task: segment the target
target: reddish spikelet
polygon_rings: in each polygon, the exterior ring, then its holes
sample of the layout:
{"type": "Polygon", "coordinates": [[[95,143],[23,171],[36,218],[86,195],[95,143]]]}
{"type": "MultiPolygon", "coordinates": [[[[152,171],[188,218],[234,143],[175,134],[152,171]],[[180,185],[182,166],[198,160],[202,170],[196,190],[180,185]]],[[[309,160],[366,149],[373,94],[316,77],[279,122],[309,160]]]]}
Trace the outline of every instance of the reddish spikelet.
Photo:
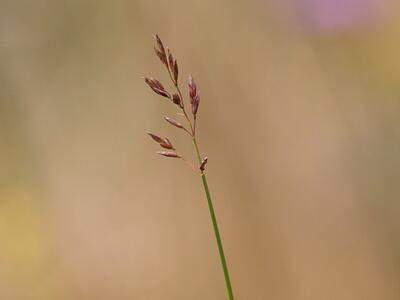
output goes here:
{"type": "Polygon", "coordinates": [[[163,51],[161,52],[165,53],[165,49],[161,40],[158,34],[155,34],[155,38],[160,51],[163,51]]]}
{"type": "Polygon", "coordinates": [[[197,87],[191,74],[190,73],[188,83],[189,91],[189,95],[190,103],[192,104],[195,97],[197,93],[197,87]]]}
{"type": "Polygon", "coordinates": [[[189,75],[189,80],[188,84],[189,90],[189,97],[192,108],[192,112],[195,119],[197,113],[200,101],[200,94],[198,90],[197,91],[197,86],[192,76],[193,75],[189,75]]]}
{"type": "Polygon", "coordinates": [[[165,90],[163,86],[158,80],[151,77],[150,78],[146,77],[144,79],[146,83],[154,92],[162,96],[167,98],[171,98],[171,95],[165,90]]]}
{"type": "Polygon", "coordinates": [[[204,172],[205,168],[205,164],[206,165],[208,161],[208,157],[205,157],[202,161],[200,166],[199,168],[201,172],[204,172]]]}
{"type": "Polygon", "coordinates": [[[178,77],[178,73],[179,73],[177,61],[175,58],[173,65],[173,67],[172,71],[175,82],[177,85],[178,77]]]}
{"type": "Polygon", "coordinates": [[[148,133],[151,138],[155,141],[162,147],[166,149],[170,149],[175,150],[175,149],[172,144],[168,138],[162,138],[154,134],[150,133],[148,133]]]}
{"type": "Polygon", "coordinates": [[[152,139],[158,143],[163,143],[164,141],[162,138],[156,135],[149,132],[148,133],[148,134],[152,139]]]}
{"type": "Polygon", "coordinates": [[[181,108],[182,106],[182,102],[180,96],[177,94],[173,94],[172,96],[172,100],[174,104],[179,105],[181,108]]]}
{"type": "Polygon", "coordinates": [[[158,151],[157,154],[168,157],[173,158],[180,158],[180,156],[174,151],[158,151]]]}
{"type": "Polygon", "coordinates": [[[167,46],[167,50],[168,56],[167,54],[168,58],[168,62],[169,68],[172,72],[174,59],[172,54],[173,53],[171,53],[169,48],[167,46]]]}
{"type": "Polygon", "coordinates": [[[170,140],[167,138],[165,138],[165,143],[166,141],[165,145],[167,146],[162,146],[161,144],[161,146],[167,149],[170,149],[175,150],[175,149],[172,144],[170,140]]]}
{"type": "Polygon", "coordinates": [[[200,96],[198,93],[192,105],[192,112],[194,116],[195,119],[196,117],[199,106],[200,100],[200,96]]]}
{"type": "Polygon", "coordinates": [[[184,129],[184,126],[180,123],[174,119],[168,117],[164,117],[165,120],[172,125],[178,128],[183,129],[184,129]]]}
{"type": "Polygon", "coordinates": [[[157,55],[164,65],[168,68],[168,65],[166,52],[163,44],[161,40],[158,35],[157,33],[154,37],[155,37],[157,44],[158,48],[159,49],[155,48],[154,49],[157,55]]]}
{"type": "Polygon", "coordinates": [[[172,75],[173,82],[176,86],[177,85],[178,75],[178,69],[177,60],[175,59],[174,58],[168,47],[166,47],[167,49],[168,62],[169,70],[172,75]]]}
{"type": "Polygon", "coordinates": [[[156,79],[152,77],[146,77],[144,78],[146,83],[152,88],[156,88],[160,90],[165,90],[163,86],[160,81],[159,81],[156,79]]]}
{"type": "Polygon", "coordinates": [[[163,64],[167,66],[167,61],[165,55],[155,47],[154,48],[156,54],[159,58],[163,64]]]}
{"type": "Polygon", "coordinates": [[[163,90],[161,90],[153,88],[153,91],[159,95],[161,95],[162,96],[170,99],[171,97],[171,96],[167,91],[163,90]]]}

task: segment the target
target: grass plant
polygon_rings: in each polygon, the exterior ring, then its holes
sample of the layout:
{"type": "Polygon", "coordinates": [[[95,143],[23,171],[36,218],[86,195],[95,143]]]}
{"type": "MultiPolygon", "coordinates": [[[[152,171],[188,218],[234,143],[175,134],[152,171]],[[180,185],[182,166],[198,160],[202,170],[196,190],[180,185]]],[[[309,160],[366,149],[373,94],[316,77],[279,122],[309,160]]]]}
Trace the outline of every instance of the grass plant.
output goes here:
{"type": "Polygon", "coordinates": [[[157,94],[165,98],[175,104],[183,115],[187,124],[185,125],[170,117],[164,117],[167,122],[173,126],[186,132],[191,138],[198,163],[194,164],[182,156],[173,145],[169,138],[164,138],[152,133],[148,133],[151,138],[161,146],[163,150],[156,152],[160,155],[170,158],[180,159],[186,163],[196,172],[200,175],[206,197],[214,232],[215,238],[219,254],[222,268],[225,280],[228,298],[230,300],[234,299],[233,291],[228,269],[228,266],[224,252],[222,241],[218,225],[216,214],[214,209],[205,171],[208,158],[201,155],[196,134],[197,115],[200,102],[200,93],[192,76],[189,74],[188,85],[188,91],[190,108],[190,112],[188,112],[178,81],[179,71],[177,61],[172,54],[169,48],[165,47],[158,35],[155,35],[156,45],[154,48],[156,54],[167,70],[170,78],[175,88],[173,93],[167,91],[158,79],[150,77],[145,77],[144,79],[147,85],[157,94]]]}

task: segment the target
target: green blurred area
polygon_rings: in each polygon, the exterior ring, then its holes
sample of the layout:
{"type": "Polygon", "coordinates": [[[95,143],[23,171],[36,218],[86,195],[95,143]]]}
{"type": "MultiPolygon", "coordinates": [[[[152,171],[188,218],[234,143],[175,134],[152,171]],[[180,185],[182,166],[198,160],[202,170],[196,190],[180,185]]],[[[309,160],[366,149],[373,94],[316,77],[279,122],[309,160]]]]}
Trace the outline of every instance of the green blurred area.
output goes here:
{"type": "Polygon", "coordinates": [[[154,76],[167,85],[168,77],[154,54],[152,35],[158,32],[177,58],[183,87],[189,72],[193,74],[201,92],[198,129],[201,150],[209,157],[208,173],[237,299],[331,299],[396,300],[400,298],[398,281],[400,266],[400,187],[400,61],[398,57],[400,38],[399,5],[394,1],[368,1],[371,14],[375,16],[375,4],[380,9],[376,16],[360,24],[347,23],[338,29],[311,22],[295,10],[302,1],[85,1],[0,1],[0,299],[20,300],[73,299],[225,299],[224,283],[200,179],[183,164],[155,156],[156,147],[145,134],[149,130],[169,137],[182,153],[193,159],[190,141],[163,121],[163,115],[176,116],[175,107],[151,93],[142,81],[141,76],[154,76]]]}

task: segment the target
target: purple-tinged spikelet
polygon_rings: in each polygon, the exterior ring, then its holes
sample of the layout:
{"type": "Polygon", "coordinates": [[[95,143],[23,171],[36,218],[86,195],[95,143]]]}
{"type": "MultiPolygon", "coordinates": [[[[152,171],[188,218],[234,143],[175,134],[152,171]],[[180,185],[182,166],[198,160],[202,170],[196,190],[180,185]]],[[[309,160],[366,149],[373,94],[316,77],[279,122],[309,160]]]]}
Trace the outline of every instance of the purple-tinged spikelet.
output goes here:
{"type": "Polygon", "coordinates": [[[175,149],[172,144],[168,138],[162,138],[154,134],[150,133],[148,133],[150,137],[162,147],[166,149],[168,149],[175,150],[175,149]]]}
{"type": "Polygon", "coordinates": [[[165,120],[172,125],[178,128],[183,129],[184,129],[184,126],[180,123],[174,119],[173,119],[169,117],[164,117],[165,120]]]}
{"type": "Polygon", "coordinates": [[[180,156],[174,151],[158,151],[157,154],[168,157],[173,158],[180,158],[180,156]]]}
{"type": "Polygon", "coordinates": [[[168,68],[168,65],[166,52],[163,44],[161,40],[158,35],[157,33],[154,37],[155,37],[157,43],[158,49],[155,46],[154,49],[157,55],[164,65],[168,68]]]}
{"type": "Polygon", "coordinates": [[[167,98],[171,99],[171,95],[167,92],[163,86],[158,80],[151,77],[150,78],[146,77],[144,79],[146,83],[154,92],[158,94],[167,98]]]}
{"type": "Polygon", "coordinates": [[[182,106],[182,101],[179,95],[177,94],[173,94],[172,96],[172,100],[174,104],[179,105],[181,108],[182,106]]]}
{"type": "Polygon", "coordinates": [[[165,48],[167,49],[168,65],[169,71],[172,76],[172,77],[173,82],[176,86],[178,82],[178,69],[177,60],[175,59],[174,58],[169,48],[167,47],[165,48]]]}
{"type": "Polygon", "coordinates": [[[200,95],[195,82],[192,76],[193,75],[189,75],[188,85],[189,91],[189,95],[190,103],[192,107],[192,112],[194,117],[196,118],[196,116],[198,109],[200,101],[200,95]]]}
{"type": "Polygon", "coordinates": [[[178,73],[179,73],[177,61],[175,58],[173,65],[172,71],[175,83],[176,85],[178,81],[178,73]]]}

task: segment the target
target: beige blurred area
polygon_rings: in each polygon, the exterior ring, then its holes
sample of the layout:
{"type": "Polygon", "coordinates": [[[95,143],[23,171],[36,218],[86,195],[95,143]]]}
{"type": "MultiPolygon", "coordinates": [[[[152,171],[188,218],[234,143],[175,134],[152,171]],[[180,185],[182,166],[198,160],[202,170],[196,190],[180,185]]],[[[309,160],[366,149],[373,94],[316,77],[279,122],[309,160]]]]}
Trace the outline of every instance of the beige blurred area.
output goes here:
{"type": "Polygon", "coordinates": [[[318,1],[305,0],[171,1],[0,0],[0,300],[91,300],[226,299],[224,281],[206,202],[199,177],[180,161],[156,156],[157,146],[144,134],[149,130],[170,137],[179,150],[194,160],[190,139],[164,122],[162,116],[175,116],[175,107],[150,91],[140,77],[150,74],[167,84],[167,74],[154,54],[152,35],[157,31],[179,60],[181,85],[185,85],[188,74],[192,73],[201,91],[198,130],[201,151],[210,158],[207,171],[237,300],[400,300],[400,7],[396,1],[349,1],[353,6],[329,7],[318,13],[318,1]],[[348,11],[364,11],[355,18],[348,11]]]}

